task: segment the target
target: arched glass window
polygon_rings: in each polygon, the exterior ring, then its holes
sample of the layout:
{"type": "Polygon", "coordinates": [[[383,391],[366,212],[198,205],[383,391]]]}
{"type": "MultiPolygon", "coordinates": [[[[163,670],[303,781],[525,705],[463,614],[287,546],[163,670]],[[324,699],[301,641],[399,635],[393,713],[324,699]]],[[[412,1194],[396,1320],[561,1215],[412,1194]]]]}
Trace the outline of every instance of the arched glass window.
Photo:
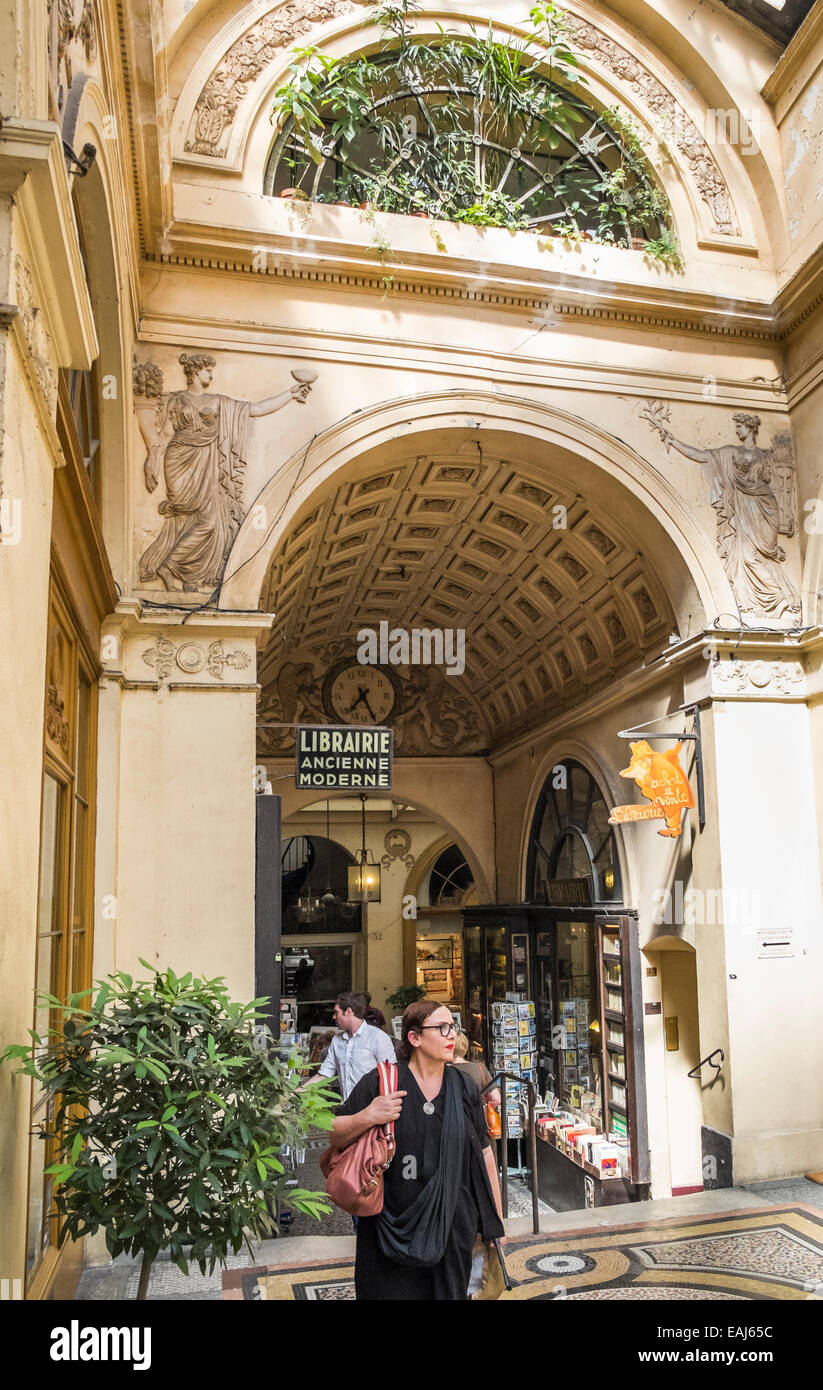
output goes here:
{"type": "Polygon", "coordinates": [[[375,59],[369,112],[352,138],[333,133],[332,114],[321,107],[322,128],[303,135],[288,118],[273,147],[264,179],[264,192],[277,195],[291,189],[314,201],[374,206],[386,212],[419,213],[483,225],[511,225],[520,216],[523,225],[548,232],[571,229],[628,247],[633,238],[654,239],[662,235],[669,215],[666,201],[649,176],[636,135],[618,130],[610,112],[596,113],[576,95],[538,76],[543,91],[553,94],[575,118],[554,122],[519,112],[509,113],[490,96],[485,69],[478,58],[464,53],[459,73],[446,66],[439,82],[436,72],[424,81],[406,77],[395,53],[383,53],[375,59]]]}
{"type": "Polygon", "coordinates": [[[457,906],[463,903],[474,886],[473,874],[462,852],[457,845],[451,844],[440,854],[430,872],[428,886],[428,900],[431,907],[446,905],[457,906]]]}
{"type": "Polygon", "coordinates": [[[556,765],[547,779],[539,797],[532,825],[527,866],[527,902],[551,902],[550,882],[557,880],[588,884],[592,903],[616,903],[622,901],[622,885],[614,828],[608,824],[609,810],[599,786],[587,769],[574,760],[565,760],[556,765]]]}

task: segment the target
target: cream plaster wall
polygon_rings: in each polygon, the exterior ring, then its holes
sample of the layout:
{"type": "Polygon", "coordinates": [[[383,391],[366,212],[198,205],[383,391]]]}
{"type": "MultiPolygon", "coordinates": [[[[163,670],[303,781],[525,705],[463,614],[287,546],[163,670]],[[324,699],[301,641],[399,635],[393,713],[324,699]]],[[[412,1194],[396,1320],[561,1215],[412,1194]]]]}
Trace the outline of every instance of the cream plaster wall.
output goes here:
{"type": "Polygon", "coordinates": [[[101,854],[96,887],[100,926],[94,966],[99,974],[116,960],[117,967],[140,975],[139,957],[158,967],[225,977],[230,993],[239,1000],[254,997],[254,929],[256,641],[270,624],[266,617],[194,619],[181,628],[179,614],[146,615],[127,603],[105,628],[116,644],[107,665],[101,709],[101,738],[107,741],[101,764],[101,854]],[[217,641],[234,662],[216,675],[205,666],[211,644],[217,641]],[[179,662],[172,656],[167,670],[158,666],[156,652],[163,641],[182,654],[179,662]],[[108,916],[102,905],[114,899],[115,918],[108,916]]]}
{"type": "Polygon", "coordinates": [[[714,717],[722,880],[727,909],[725,933],[735,1145],[735,1178],[739,1183],[770,1175],[799,1173],[817,1165],[823,1153],[823,1039],[819,1025],[819,984],[823,967],[823,920],[821,912],[815,798],[811,778],[803,773],[811,766],[808,711],[801,704],[731,701],[714,717]],[[758,957],[757,923],[746,913],[730,914],[734,894],[742,895],[754,888],[758,891],[761,927],[792,930],[792,955],[767,961],[758,957]],[[791,1044],[785,1045],[786,1020],[791,1020],[791,1044]]]}
{"type": "Polygon", "coordinates": [[[656,954],[661,981],[664,1035],[670,1175],[672,1188],[703,1186],[701,1134],[702,1115],[701,1082],[697,1079],[690,1080],[683,1074],[697,1065],[701,1058],[697,1002],[696,959],[692,950],[666,950],[656,954]],[[678,1049],[669,1051],[665,1039],[665,1023],[670,1017],[677,1021],[678,1049]]]}
{"type": "MultiPolygon", "coordinates": [[[[0,1052],[9,1044],[24,1042],[33,1022],[36,946],[51,517],[54,456],[43,430],[14,335],[4,331],[0,340],[0,429],[3,437],[0,458],[0,497],[22,502],[20,540],[16,545],[0,544],[0,648],[6,655],[0,675],[0,746],[3,750],[3,793],[0,799],[0,843],[3,847],[0,904],[0,1052]]],[[[0,1067],[0,1265],[4,1278],[24,1278],[31,1082],[13,1074],[13,1064],[0,1067]]]]}
{"type": "Polygon", "coordinates": [[[823,216],[820,199],[823,179],[823,17],[818,6],[813,8],[781,58],[764,89],[764,94],[771,104],[779,134],[787,232],[778,262],[779,281],[785,285],[819,249],[823,216]]]}

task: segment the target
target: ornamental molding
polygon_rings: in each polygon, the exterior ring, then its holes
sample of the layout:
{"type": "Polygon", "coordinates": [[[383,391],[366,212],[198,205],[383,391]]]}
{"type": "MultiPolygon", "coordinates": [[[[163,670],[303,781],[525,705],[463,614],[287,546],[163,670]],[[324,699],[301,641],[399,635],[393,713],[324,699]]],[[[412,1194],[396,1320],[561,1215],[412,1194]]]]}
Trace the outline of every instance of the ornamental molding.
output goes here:
{"type": "Polygon", "coordinates": [[[416,861],[415,855],[411,853],[411,836],[403,827],[393,827],[384,835],[384,844],[385,852],[381,858],[381,867],[389,869],[398,859],[409,872],[416,861]]]}
{"type": "Polygon", "coordinates": [[[240,105],[258,76],[276,57],[318,25],[354,12],[358,7],[349,0],[287,0],[254,23],[232,44],[210,76],[197,101],[184,147],[186,153],[226,160],[229,135],[240,105]]]}
{"type": "MultiPolygon", "coordinates": [[[[227,50],[211,73],[194,106],[183,145],[184,154],[222,161],[227,160],[232,130],[240,106],[263,70],[316,26],[354,13],[359,7],[350,0],[287,0],[253,23],[227,50]]],[[[716,236],[737,238],[741,233],[728,185],[707,143],[682,104],[642,60],[590,20],[567,13],[574,41],[588,57],[630,88],[636,99],[664,126],[686,164],[699,195],[708,209],[716,236]]]]}
{"type": "Polygon", "coordinates": [[[46,693],[45,726],[48,739],[67,755],[69,751],[69,734],[70,730],[69,721],[65,714],[65,702],[61,688],[54,684],[49,684],[46,693]]]}
{"type": "Polygon", "coordinates": [[[729,189],[708,145],[682,104],[639,58],[597,26],[574,15],[568,15],[572,36],[579,47],[632,89],[635,96],[660,121],[664,122],[677,148],[687,164],[702,200],[706,203],[712,218],[714,233],[723,236],[740,236],[740,226],[733,208],[729,189]]]}
{"type": "Polygon", "coordinates": [[[734,694],[762,697],[767,696],[802,696],[806,694],[804,669],[801,661],[763,660],[735,660],[718,658],[711,666],[712,693],[720,696],[734,694]]]}
{"type": "Polygon", "coordinates": [[[34,280],[30,269],[19,253],[15,259],[15,290],[19,312],[19,324],[33,374],[45,400],[49,413],[53,417],[56,409],[58,389],[58,376],[52,364],[54,354],[50,336],[45,324],[43,311],[34,301],[35,297],[34,280]]]}
{"type": "MultiPolygon", "coordinates": [[[[726,316],[713,321],[707,310],[687,316],[655,311],[652,306],[632,310],[554,301],[545,294],[517,294],[512,292],[474,289],[465,285],[444,283],[440,280],[406,280],[395,274],[390,297],[402,296],[483,304],[523,311],[548,313],[606,323],[618,323],[655,332],[666,330],[732,339],[773,343],[784,337],[774,322],[731,324],[726,316]]],[[[343,288],[371,291],[386,299],[385,276],[269,264],[261,269],[249,262],[239,262],[212,256],[203,257],[164,253],[144,257],[146,262],[190,269],[206,269],[217,272],[318,284],[343,288]]]]}
{"type": "Polygon", "coordinates": [[[142,660],[148,666],[154,669],[160,681],[167,681],[176,667],[187,675],[197,674],[205,670],[214,678],[222,681],[226,668],[243,671],[251,664],[250,654],[237,649],[227,651],[221,638],[206,644],[190,641],[176,645],[160,633],[153,645],[142,652],[142,660]]]}

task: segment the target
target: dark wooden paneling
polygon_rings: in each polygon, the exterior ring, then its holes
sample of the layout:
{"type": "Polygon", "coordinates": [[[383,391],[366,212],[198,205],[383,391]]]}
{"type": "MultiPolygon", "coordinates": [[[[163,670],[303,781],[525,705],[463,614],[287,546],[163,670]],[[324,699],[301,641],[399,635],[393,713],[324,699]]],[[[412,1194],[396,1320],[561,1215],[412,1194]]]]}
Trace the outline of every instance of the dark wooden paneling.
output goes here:
{"type": "Polygon", "coordinates": [[[271,1024],[275,1039],[280,1037],[279,1013],[280,1003],[281,969],[278,957],[281,951],[282,917],[281,878],[281,797],[274,795],[257,795],[256,800],[255,913],[255,997],[265,997],[271,1000],[271,1024]]]}

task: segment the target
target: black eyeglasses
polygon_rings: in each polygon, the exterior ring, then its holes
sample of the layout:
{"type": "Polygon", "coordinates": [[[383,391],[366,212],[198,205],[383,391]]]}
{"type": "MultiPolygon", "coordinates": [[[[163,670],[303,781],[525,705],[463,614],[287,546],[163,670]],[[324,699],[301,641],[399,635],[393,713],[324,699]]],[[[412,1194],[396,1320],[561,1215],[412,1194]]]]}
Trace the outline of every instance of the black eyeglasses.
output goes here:
{"type": "Polygon", "coordinates": [[[449,1023],[443,1023],[435,1025],[423,1025],[412,1031],[422,1031],[426,1029],[438,1029],[443,1038],[447,1038],[451,1032],[457,1033],[459,1026],[453,1021],[449,1023]]]}

